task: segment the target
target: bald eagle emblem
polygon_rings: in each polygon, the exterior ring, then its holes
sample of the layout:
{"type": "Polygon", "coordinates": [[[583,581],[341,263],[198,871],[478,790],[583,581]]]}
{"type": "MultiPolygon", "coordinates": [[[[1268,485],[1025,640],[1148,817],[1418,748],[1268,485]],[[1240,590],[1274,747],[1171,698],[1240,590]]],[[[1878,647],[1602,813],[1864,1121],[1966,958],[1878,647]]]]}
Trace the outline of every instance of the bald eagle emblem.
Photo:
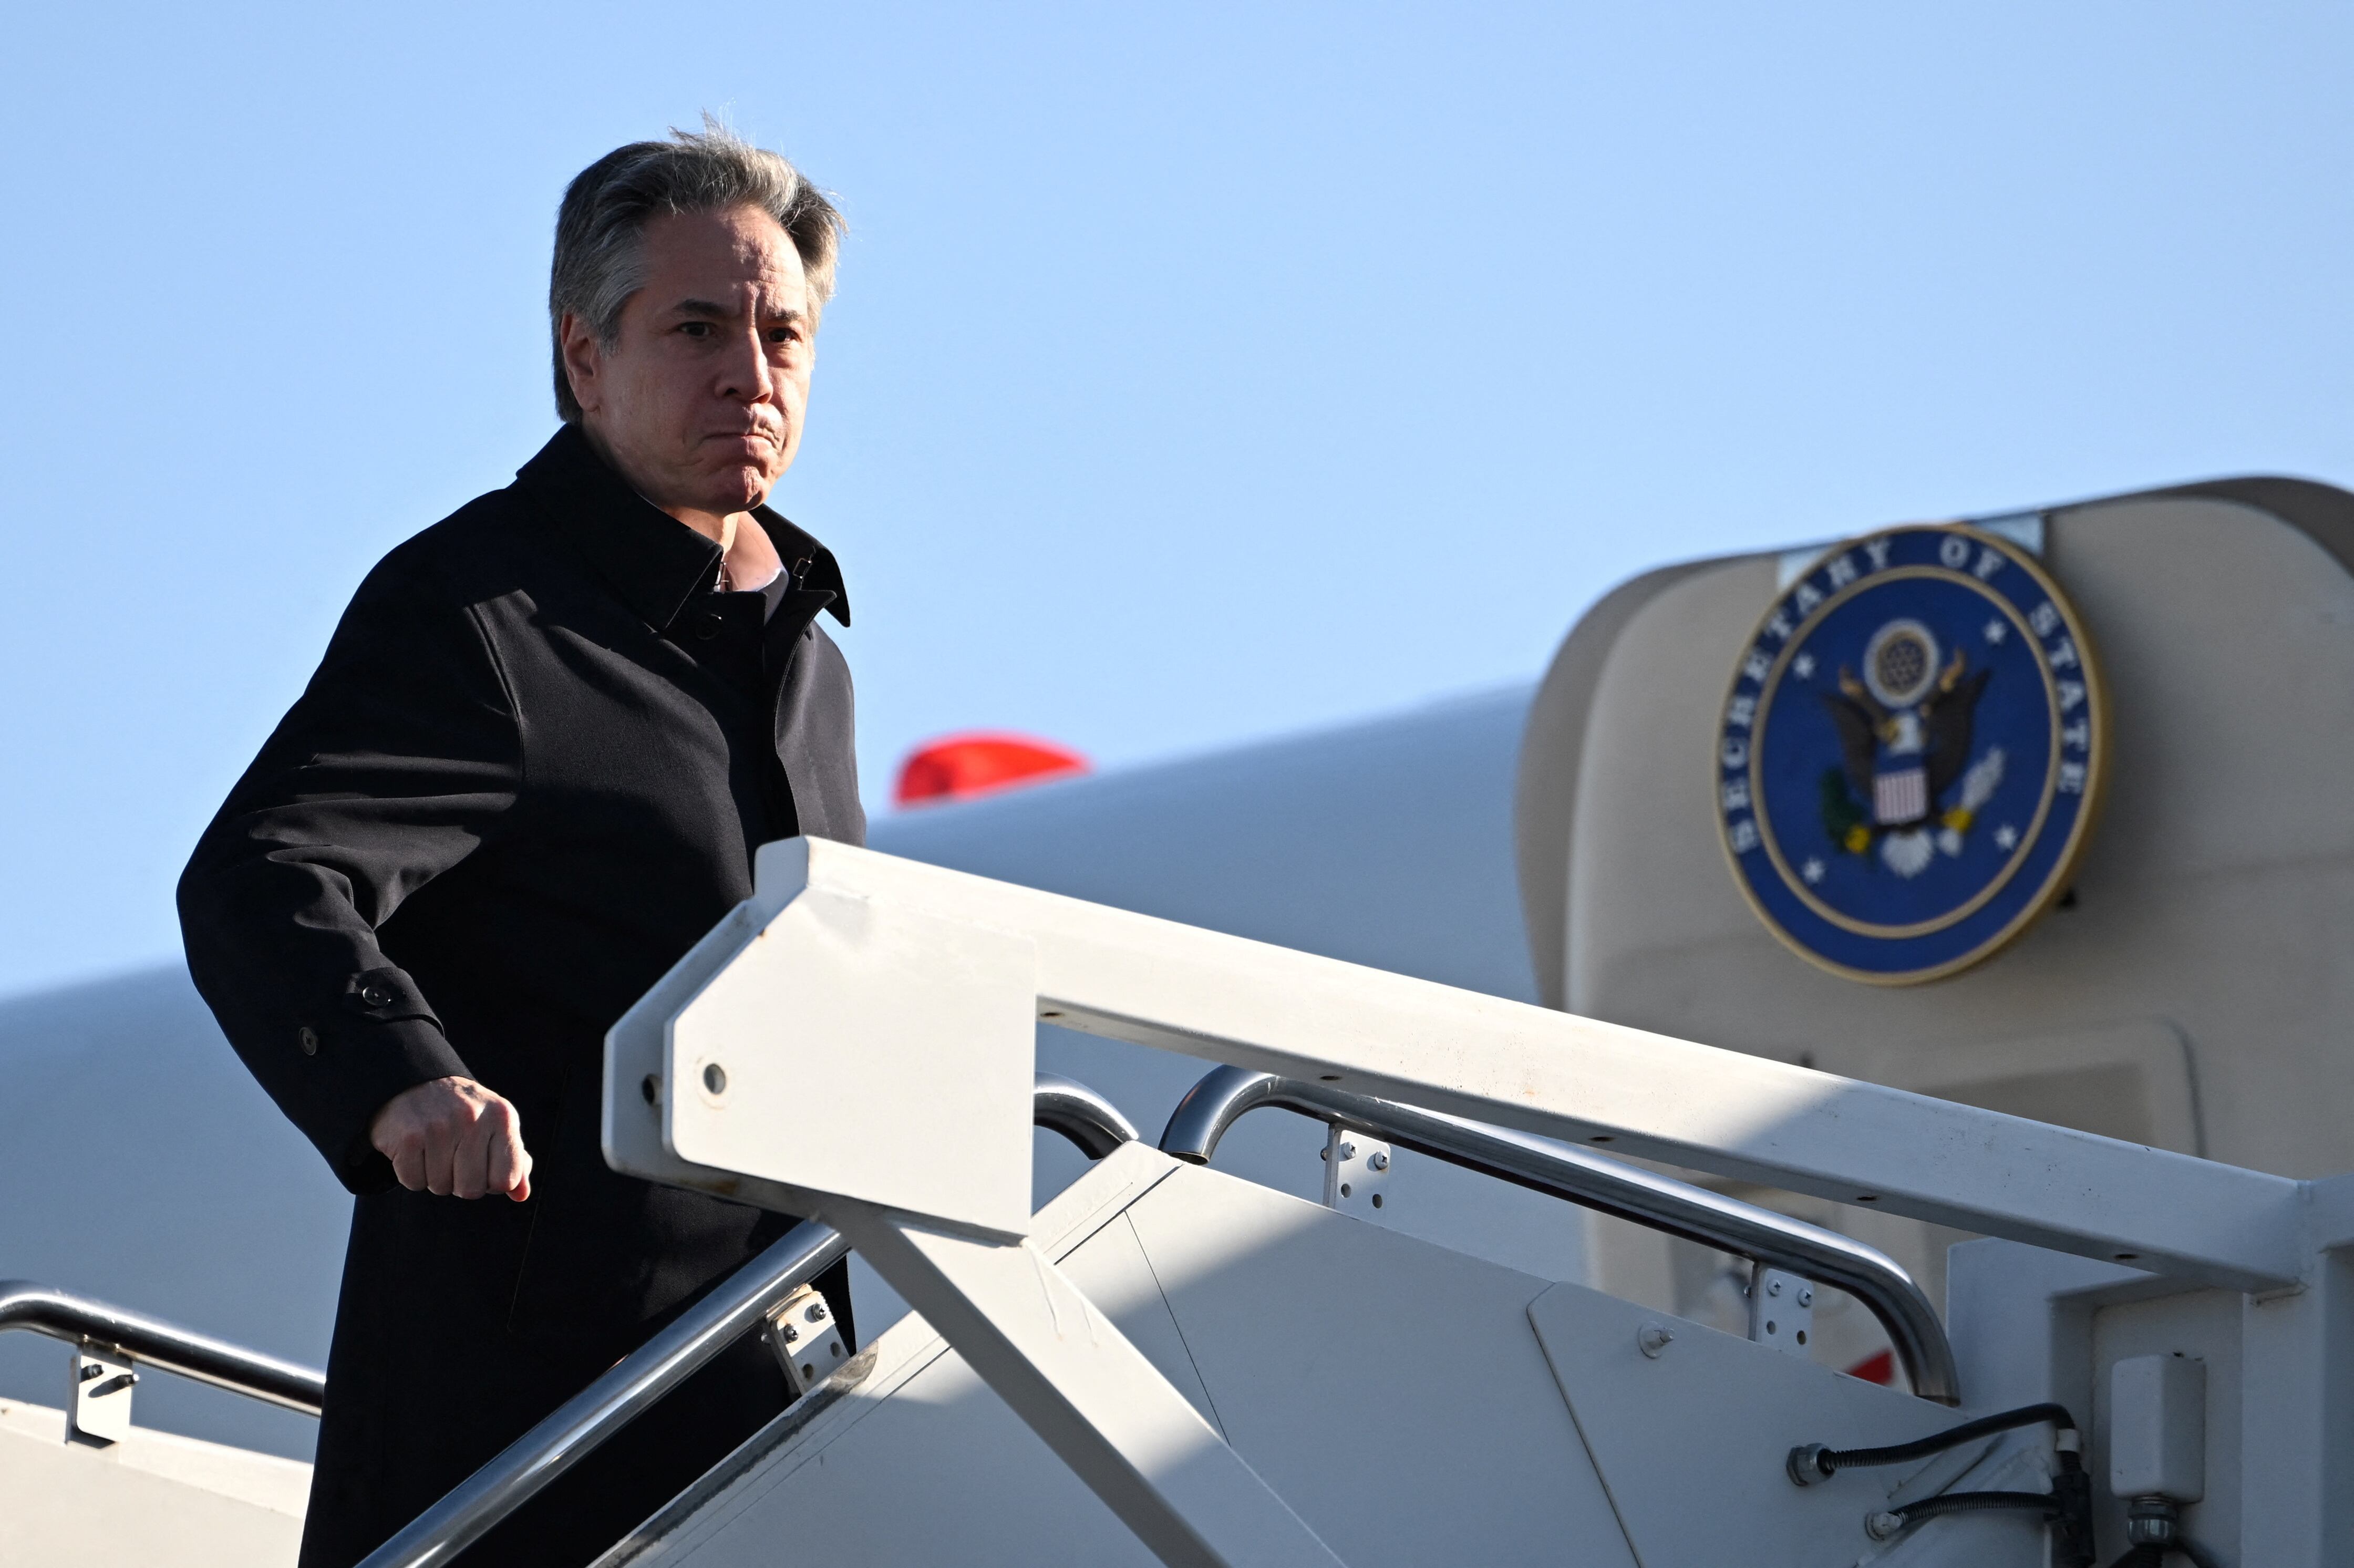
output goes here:
{"type": "Polygon", "coordinates": [[[1847,666],[1840,667],[1836,690],[1819,694],[1839,731],[1842,766],[1826,770],[1822,781],[1823,813],[1832,841],[1847,853],[1868,855],[1877,844],[1880,859],[1896,876],[1911,878],[1927,867],[1939,850],[1958,857],[1978,810],[2000,785],[2005,758],[2001,747],[1992,747],[1972,758],[1973,716],[1992,671],[1969,669],[1967,654],[1958,648],[1940,665],[1937,639],[1920,620],[1901,618],[1878,629],[1863,651],[1861,680],[1847,666]]]}

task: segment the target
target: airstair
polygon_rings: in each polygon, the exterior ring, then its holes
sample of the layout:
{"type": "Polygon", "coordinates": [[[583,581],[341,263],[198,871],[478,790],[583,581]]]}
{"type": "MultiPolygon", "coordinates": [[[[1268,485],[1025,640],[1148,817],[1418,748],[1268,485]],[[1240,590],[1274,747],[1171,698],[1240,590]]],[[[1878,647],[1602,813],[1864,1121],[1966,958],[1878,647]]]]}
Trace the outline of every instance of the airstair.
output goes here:
{"type": "MultiPolygon", "coordinates": [[[[810,1219],[386,1544],[367,1568],[442,1564],[736,1338],[766,1326],[781,1354],[811,1277],[854,1248],[915,1311],[837,1362],[801,1361],[806,1391],[781,1416],[609,1552],[603,1564],[942,1563],[1844,1565],[2344,1563],[2354,1526],[2346,1418],[2354,1179],[2296,1181],[1681,1042],[830,843],[796,840],[762,850],[757,891],[608,1036],[605,1145],[615,1168],[810,1219]],[[1746,1335],[1449,1249],[1385,1223],[1390,1155],[1409,1151],[1747,1259],[1746,1335]],[[1901,1266],[1859,1242],[1649,1170],[1650,1162],[1881,1209],[1987,1237],[1955,1249],[1943,1319],[1901,1266]],[[1034,1069],[1039,1021],[1202,1059],[1209,1069],[1149,1145],[1107,1101],[1034,1069]],[[1292,1197],[1217,1169],[1226,1129],[1263,1107],[1323,1121],[1325,1202],[1292,1197]],[[1877,1319],[1903,1368],[1902,1386],[1878,1386],[1814,1362],[1806,1349],[1816,1290],[1841,1291],[1877,1319]],[[1062,1131],[1093,1164],[1034,1215],[1028,1202],[1032,1126],[1062,1131]],[[814,1081],[831,1085],[822,1131],[800,1116],[814,1081]]],[[[34,1474],[0,1445],[0,1488],[48,1488],[81,1531],[26,1562],[291,1561],[263,1486],[135,1494],[157,1471],[104,1458],[143,1440],[116,1415],[142,1367],[176,1371],[295,1406],[318,1398],[317,1375],[55,1292],[10,1287],[0,1319],[74,1341],[73,1464],[34,1474]],[[175,1507],[185,1548],[157,1556],[115,1527],[175,1507]]]]}

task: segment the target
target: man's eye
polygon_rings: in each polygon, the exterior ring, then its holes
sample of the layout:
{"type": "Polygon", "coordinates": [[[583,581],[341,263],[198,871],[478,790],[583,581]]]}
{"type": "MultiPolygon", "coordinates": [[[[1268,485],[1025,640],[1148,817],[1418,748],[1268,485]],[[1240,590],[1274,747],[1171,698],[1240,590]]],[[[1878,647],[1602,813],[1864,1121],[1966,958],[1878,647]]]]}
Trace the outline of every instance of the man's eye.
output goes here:
{"type": "Polygon", "coordinates": [[[686,335],[693,338],[703,338],[710,335],[711,328],[709,323],[696,322],[689,322],[681,324],[680,331],[686,335]]]}

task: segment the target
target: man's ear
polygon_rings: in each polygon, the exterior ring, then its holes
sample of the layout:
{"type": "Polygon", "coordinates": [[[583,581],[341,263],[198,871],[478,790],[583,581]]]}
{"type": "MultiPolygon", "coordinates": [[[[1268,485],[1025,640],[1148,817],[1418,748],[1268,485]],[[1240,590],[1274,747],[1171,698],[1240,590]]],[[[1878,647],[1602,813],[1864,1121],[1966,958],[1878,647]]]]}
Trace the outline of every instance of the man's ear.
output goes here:
{"type": "Polygon", "coordinates": [[[596,334],[576,313],[566,312],[560,319],[559,329],[563,362],[575,400],[585,413],[597,411],[601,408],[600,381],[604,355],[603,347],[596,334]]]}

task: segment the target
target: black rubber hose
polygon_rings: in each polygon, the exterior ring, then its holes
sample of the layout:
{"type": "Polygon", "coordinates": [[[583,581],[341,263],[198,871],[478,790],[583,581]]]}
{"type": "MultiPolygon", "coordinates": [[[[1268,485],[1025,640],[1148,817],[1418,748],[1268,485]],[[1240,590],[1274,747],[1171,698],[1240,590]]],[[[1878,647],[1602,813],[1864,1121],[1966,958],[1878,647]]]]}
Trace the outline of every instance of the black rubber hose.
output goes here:
{"type": "Polygon", "coordinates": [[[1987,1416],[1906,1444],[1881,1447],[1838,1450],[1811,1445],[1794,1449],[1788,1461],[1792,1478],[1803,1485],[1828,1478],[1838,1470],[1903,1464],[1927,1457],[1976,1438],[2047,1421],[2061,1430],[2075,1430],[2075,1422],[2063,1405],[2049,1402],[1987,1416]]]}
{"type": "Polygon", "coordinates": [[[2051,1568],[2095,1568],[2097,1555],[2094,1536],[2090,1477],[2084,1470],[2081,1453],[2063,1440],[2056,1444],[2056,1467],[2052,1478],[2052,1491],[2056,1511],[2049,1520],[2051,1568]]]}
{"type": "Polygon", "coordinates": [[[2048,1493],[2003,1491],[1939,1494],[1890,1510],[1909,1524],[1942,1515],[1983,1511],[2008,1510],[2035,1511],[2049,1516],[2058,1512],[2058,1499],[2048,1493]]]}

